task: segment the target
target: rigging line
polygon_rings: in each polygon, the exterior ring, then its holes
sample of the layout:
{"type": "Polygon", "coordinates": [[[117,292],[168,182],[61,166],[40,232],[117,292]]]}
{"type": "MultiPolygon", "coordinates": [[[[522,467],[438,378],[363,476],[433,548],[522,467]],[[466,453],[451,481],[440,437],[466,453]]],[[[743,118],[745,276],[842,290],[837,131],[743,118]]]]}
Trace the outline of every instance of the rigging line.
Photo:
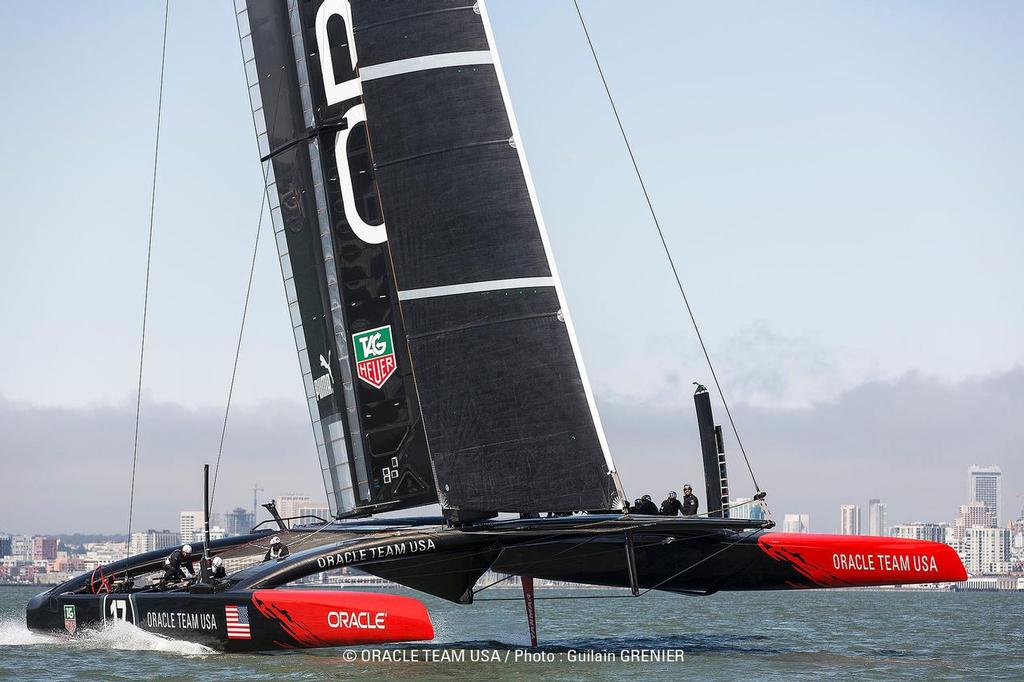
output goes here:
{"type": "MultiPolygon", "coordinates": [[[[258,252],[262,225],[267,201],[267,192],[265,188],[261,194],[261,202],[249,273],[235,353],[229,388],[218,448],[215,469],[210,494],[211,506],[215,495],[219,471],[223,450],[234,387],[247,315],[258,252]]],[[[267,174],[264,170],[264,188],[266,183],[267,174]]]]}
{"type": "MultiPolygon", "coordinates": [[[[581,599],[635,599],[634,595],[631,594],[627,595],[585,595],[581,596],[571,595],[565,595],[541,597],[535,597],[535,601],[552,600],[581,599]]],[[[474,601],[484,602],[513,601],[522,601],[522,597],[505,597],[503,598],[482,598],[474,601]]],[[[616,588],[612,587],[607,589],[629,589],[627,588],[616,588]]]]}
{"type": "Polygon", "coordinates": [[[480,588],[470,590],[472,594],[475,595],[479,593],[496,585],[511,579],[511,578],[515,577],[515,574],[509,574],[502,578],[492,582],[480,588]]]}
{"type": "Polygon", "coordinates": [[[157,184],[157,176],[164,82],[169,11],[169,0],[165,0],[165,9],[163,27],[155,140],[154,149],[151,193],[144,292],[144,299],[137,388],[137,398],[135,416],[129,509],[126,542],[126,557],[129,556],[133,511],[135,480],[137,464],[140,419],[146,333],[148,312],[148,305],[155,210],[155,195],[157,184]]]}
{"type": "MultiPolygon", "coordinates": [[[[472,568],[459,568],[448,570],[421,570],[429,566],[449,562],[451,557],[443,557],[436,560],[409,567],[405,572],[393,574],[388,578],[397,582],[401,579],[417,577],[428,575],[434,576],[471,574],[478,569],[472,568]]],[[[527,569],[536,564],[535,560],[509,565],[508,569],[514,569],[510,575],[520,575],[529,574],[527,569]]],[[[611,555],[621,554],[622,545],[616,545],[607,549],[592,552],[589,556],[590,559],[611,555]]],[[[549,562],[554,561],[561,555],[575,548],[570,547],[551,556],[545,557],[542,561],[549,562]]],[[[674,542],[683,542],[702,539],[716,534],[710,534],[703,536],[695,536],[688,538],[676,538],[674,542]]],[[[520,545],[510,545],[509,550],[525,546],[533,546],[531,542],[520,545]]],[[[638,547],[644,547],[662,544],[662,540],[656,543],[644,543],[638,547]]],[[[464,552],[470,556],[479,555],[483,551],[469,551],[464,552]]],[[[578,546],[590,541],[580,542],[578,546]]],[[[573,559],[567,556],[565,560],[573,559]]]]}
{"type": "Polygon", "coordinates": [[[581,24],[610,104],[654,223],[670,266],[714,381],[727,414],[731,427],[744,459],[756,491],[760,494],[761,490],[754,474],[727,401],[687,296],[652,202],[651,198],[643,178],[607,81],[579,5],[578,0],[573,0],[581,24]]]}
{"type": "MultiPolygon", "coordinates": [[[[545,599],[549,600],[560,599],[633,599],[640,598],[700,564],[742,542],[747,537],[743,537],[708,556],[690,565],[637,595],[603,595],[538,597],[537,600],[545,599]]],[[[519,601],[519,597],[515,598],[483,598],[475,601],[519,601]]]]}
{"type": "Polygon", "coordinates": [[[709,560],[733,547],[734,547],[762,529],[755,529],[737,540],[724,546],[724,547],[698,561],[693,563],[681,570],[640,593],[637,597],[641,597],[654,590],[703,563],[709,560]]]}
{"type": "MultiPolygon", "coordinates": [[[[263,220],[269,194],[267,183],[271,160],[266,161],[261,161],[263,181],[263,190],[261,194],[261,202],[258,221],[246,291],[232,371],[220,437],[214,475],[210,493],[211,505],[215,495],[230,409],[237,372],[238,364],[250,298],[263,220]]],[[[274,101],[279,105],[284,79],[279,79],[274,101]]],[[[275,106],[274,118],[269,129],[275,129],[281,106],[275,106]]],[[[245,62],[245,52],[242,42],[242,37],[239,33],[239,46],[244,66],[245,62]]],[[[259,139],[259,133],[254,113],[253,118],[254,131],[259,139]]]]}

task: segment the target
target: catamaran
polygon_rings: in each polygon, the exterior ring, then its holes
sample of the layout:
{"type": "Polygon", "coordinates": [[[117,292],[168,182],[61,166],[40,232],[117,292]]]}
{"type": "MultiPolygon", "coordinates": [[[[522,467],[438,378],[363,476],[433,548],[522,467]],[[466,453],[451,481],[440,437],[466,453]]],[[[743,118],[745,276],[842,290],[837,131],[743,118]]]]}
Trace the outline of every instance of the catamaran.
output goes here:
{"type": "Polygon", "coordinates": [[[699,596],[726,590],[775,590],[957,581],[967,577],[957,553],[944,544],[893,538],[776,533],[770,518],[731,505],[722,430],[715,426],[709,391],[700,386],[694,396],[705,476],[706,513],[685,518],[631,513],[603,430],[533,185],[483,0],[236,0],[236,14],[251,106],[285,291],[331,519],[267,529],[198,545],[206,557],[220,556],[236,569],[218,583],[204,578],[163,591],[154,588],[167,550],[132,556],[71,580],[31,599],[27,625],[38,630],[71,630],[124,619],[148,631],[232,651],[359,644],[433,638],[429,616],[420,601],[401,595],[289,588],[296,580],[351,566],[417,591],[470,605],[487,570],[521,577],[531,633],[536,643],[533,578],[629,589],[637,597],[652,589],[699,596]],[[293,550],[283,561],[258,562],[272,533],[280,536],[293,550]],[[379,514],[439,504],[440,516],[383,517],[379,514]]]}

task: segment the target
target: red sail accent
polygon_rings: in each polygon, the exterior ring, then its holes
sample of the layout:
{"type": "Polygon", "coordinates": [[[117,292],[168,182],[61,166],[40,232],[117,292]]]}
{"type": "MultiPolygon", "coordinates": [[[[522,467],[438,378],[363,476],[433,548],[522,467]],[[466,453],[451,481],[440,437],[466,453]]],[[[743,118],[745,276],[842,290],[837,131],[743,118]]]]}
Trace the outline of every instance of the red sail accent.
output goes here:
{"type": "Polygon", "coordinates": [[[346,591],[336,592],[305,590],[259,590],[253,593],[252,602],[264,617],[275,619],[287,633],[303,646],[317,647],[429,640],[434,638],[434,630],[425,606],[416,599],[405,596],[346,591]]]}
{"type": "Polygon", "coordinates": [[[792,587],[844,587],[962,581],[968,578],[962,562],[952,547],[941,543],[898,538],[838,535],[768,533],[758,537],[758,544],[764,552],[774,559],[789,564],[809,581],[792,587]]]}

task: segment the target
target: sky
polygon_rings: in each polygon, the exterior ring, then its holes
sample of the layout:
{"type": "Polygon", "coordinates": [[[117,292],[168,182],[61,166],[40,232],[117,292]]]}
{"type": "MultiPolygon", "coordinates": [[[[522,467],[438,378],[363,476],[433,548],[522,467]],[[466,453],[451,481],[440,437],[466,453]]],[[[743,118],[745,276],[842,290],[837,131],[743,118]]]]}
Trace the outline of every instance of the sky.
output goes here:
{"type": "MultiPolygon", "coordinates": [[[[757,475],[775,514],[810,512],[813,530],[836,531],[840,505],[882,497],[893,521],[951,521],[966,495],[966,469],[971,463],[1003,465],[1005,518],[1024,506],[1024,268],[1024,88],[1024,6],[1014,2],[698,3],[683,2],[582,0],[583,11],[659,217],[757,475]]],[[[163,3],[110,1],[67,4],[0,3],[0,117],[5,163],[0,165],[0,320],[0,479],[9,482],[0,501],[0,531],[123,531],[127,518],[163,3]]],[[[489,11],[546,223],[616,463],[631,498],[701,479],[690,382],[711,383],[570,0],[489,0],[489,11]]],[[[215,459],[262,189],[231,4],[174,0],[170,12],[137,482],[136,527],[173,527],[178,510],[197,507],[201,464],[215,459]]],[[[249,505],[256,481],[271,495],[322,491],[273,243],[265,238],[260,246],[216,505],[249,505]]],[[[752,490],[733,438],[727,438],[734,492],[752,490]]]]}

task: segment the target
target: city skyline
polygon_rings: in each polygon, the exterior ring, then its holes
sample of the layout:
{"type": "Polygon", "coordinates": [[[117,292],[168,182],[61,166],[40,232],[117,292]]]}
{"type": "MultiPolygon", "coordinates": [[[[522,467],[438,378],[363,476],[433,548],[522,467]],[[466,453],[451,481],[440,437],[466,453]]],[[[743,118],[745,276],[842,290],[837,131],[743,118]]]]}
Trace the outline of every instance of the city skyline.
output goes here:
{"type": "MultiPolygon", "coordinates": [[[[993,527],[1001,527],[994,510],[1002,506],[1002,466],[993,464],[985,465],[970,464],[967,475],[967,497],[977,497],[976,491],[985,490],[985,500],[971,500],[957,506],[959,511],[935,521],[922,514],[903,512],[895,522],[888,523],[888,502],[874,497],[868,498],[866,522],[862,516],[863,508],[857,503],[843,503],[839,505],[839,516],[834,531],[841,534],[887,535],[890,528],[920,524],[946,524],[953,527],[958,518],[965,516],[965,508],[977,502],[966,514],[971,524],[983,522],[993,527]],[[980,488],[976,486],[979,476],[988,481],[980,488]],[[844,521],[848,510],[851,515],[848,520],[852,525],[847,527],[844,521]],[[990,482],[994,475],[997,483],[990,482]]],[[[281,517],[298,516],[312,516],[328,518],[328,510],[320,490],[310,494],[289,491],[272,496],[258,497],[258,505],[275,499],[281,517]]],[[[175,528],[184,536],[186,514],[190,517],[189,532],[202,529],[201,512],[183,510],[174,513],[174,519],[168,519],[166,523],[151,524],[145,528],[133,527],[133,533],[175,528]]],[[[0,525],[0,534],[21,535],[57,535],[78,532],[113,535],[118,533],[94,529],[74,531],[63,529],[16,528],[0,525]]],[[[211,526],[219,524],[219,531],[229,532],[229,515],[241,511],[248,517],[252,517],[251,500],[247,504],[225,507],[222,512],[211,512],[211,526]]],[[[1004,509],[1007,525],[1024,517],[1024,508],[1018,510],[1004,509]]],[[[742,515],[749,515],[753,509],[749,506],[750,498],[740,497],[733,502],[740,507],[742,515]]],[[[801,517],[807,521],[811,514],[801,513],[801,517]]],[[[257,514],[260,521],[270,519],[269,513],[264,518],[257,514]]],[[[794,514],[784,513],[778,517],[783,519],[794,514]]],[[[778,529],[784,528],[784,522],[779,522],[778,529]]],[[[264,490],[256,485],[249,489],[264,490]]]]}
{"type": "MultiPolygon", "coordinates": [[[[1021,518],[1013,519],[1004,527],[999,525],[996,511],[999,507],[1001,490],[1001,467],[970,465],[967,470],[967,498],[976,498],[959,505],[954,522],[917,521],[885,525],[887,503],[876,497],[868,499],[868,526],[862,525],[862,507],[856,503],[839,504],[839,533],[845,535],[878,535],[943,543],[952,546],[975,581],[973,589],[996,589],[1003,577],[1012,577],[1024,569],[1024,509],[1021,518]],[[876,532],[881,525],[885,532],[876,532]]],[[[55,534],[10,534],[0,531],[0,576],[16,582],[65,579],[75,571],[102,564],[127,552],[133,555],[202,541],[204,512],[183,510],[178,513],[178,530],[152,528],[133,532],[126,542],[108,539],[93,543],[85,553],[72,556],[55,534]]],[[[328,518],[327,504],[307,494],[290,492],[273,497],[278,513],[290,528],[294,519],[328,518]]],[[[237,506],[223,513],[212,512],[210,520],[210,540],[248,533],[253,512],[237,506]]],[[[785,513],[776,530],[788,533],[812,533],[811,515],[806,513],[785,513]]],[[[761,518],[762,508],[749,498],[736,498],[731,508],[735,517],[761,518]]],[[[1010,580],[1001,589],[1014,589],[1010,580]]]]}

